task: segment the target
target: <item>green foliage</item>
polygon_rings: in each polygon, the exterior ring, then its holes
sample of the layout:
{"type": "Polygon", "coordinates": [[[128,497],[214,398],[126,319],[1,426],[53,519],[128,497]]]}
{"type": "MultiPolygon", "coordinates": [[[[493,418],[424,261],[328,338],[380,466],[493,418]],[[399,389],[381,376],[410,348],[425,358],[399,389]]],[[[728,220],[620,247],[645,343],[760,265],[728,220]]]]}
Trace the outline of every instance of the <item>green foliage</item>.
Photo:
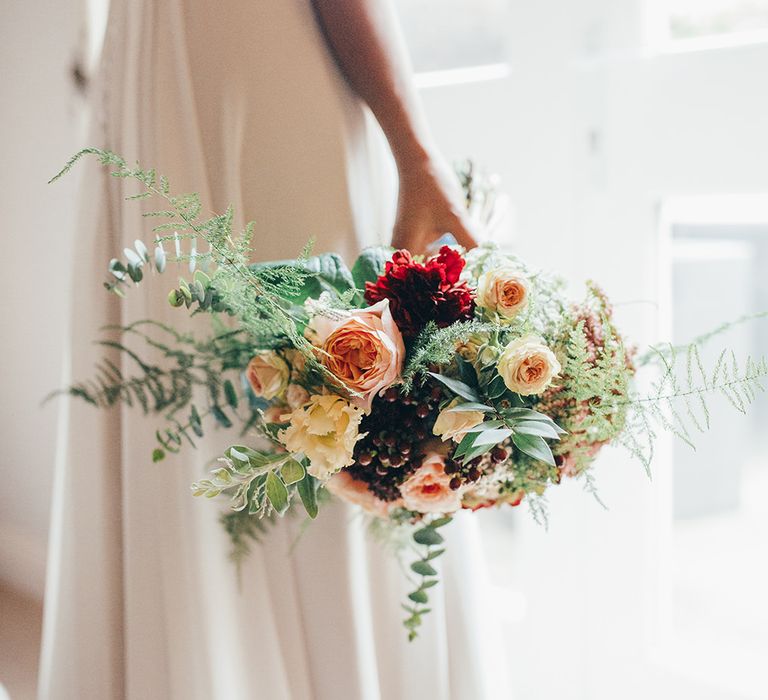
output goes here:
{"type": "Polygon", "coordinates": [[[237,317],[241,328],[258,347],[273,347],[287,342],[304,353],[308,364],[329,382],[344,389],[318,362],[303,334],[303,317],[297,316],[295,306],[286,300],[296,296],[310,279],[322,284],[333,278],[329,288],[335,292],[354,290],[353,277],[337,256],[321,256],[315,259],[308,258],[306,248],[297,261],[282,264],[276,269],[274,265],[250,265],[255,253],[252,247],[254,224],[248,223],[240,233],[233,230],[233,209],[206,218],[202,216],[202,205],[196,193],[173,194],[167,179],[154,171],[130,166],[121,156],[105,150],[90,148],[77,153],[51,181],[55,181],[67,172],[84,156],[95,156],[117,178],[136,182],[144,189],[130,199],[159,200],[161,208],[144,212],[144,216],[159,222],[152,228],[158,247],[172,243],[177,252],[171,259],[164,252],[151,259],[139,241],[135,250],[125,249],[126,261],[112,261],[109,286],[123,294],[128,283],[139,284],[145,267],[161,272],[168,262],[187,262],[193,274],[200,263],[213,268],[205,285],[198,279],[183,283],[169,294],[169,301],[176,306],[198,304],[201,310],[224,310],[237,317]],[[189,243],[189,252],[181,251],[184,242],[189,243]]]}
{"type": "MultiPolygon", "coordinates": [[[[119,363],[107,356],[98,364],[93,378],[72,385],[66,392],[99,408],[108,408],[120,403],[137,408],[145,414],[162,415],[169,425],[157,433],[161,447],[152,454],[155,461],[162,460],[166,451],[178,452],[184,441],[194,446],[195,438],[203,435],[203,419],[210,416],[222,425],[231,425],[239,400],[233,381],[252,354],[252,346],[245,335],[237,331],[226,331],[199,341],[192,335],[180,333],[162,324],[152,321],[141,321],[127,326],[106,328],[106,332],[119,334],[120,340],[105,339],[98,342],[103,348],[119,352],[126,361],[119,363]],[[132,338],[140,341],[156,359],[149,361],[131,346],[132,338]]],[[[255,412],[248,407],[243,422],[251,420],[255,412]]]]}
{"type": "Polygon", "coordinates": [[[409,352],[409,359],[403,373],[403,390],[407,392],[411,389],[415,379],[426,375],[430,367],[436,365],[441,366],[450,364],[454,360],[457,345],[468,340],[473,334],[492,331],[497,327],[492,324],[472,320],[454,323],[450,326],[443,328],[438,328],[434,322],[430,322],[419,334],[409,352]]]}
{"type": "Polygon", "coordinates": [[[394,250],[391,246],[377,246],[364,249],[356,261],[351,271],[354,283],[358,289],[364,291],[367,282],[375,282],[384,272],[386,263],[391,257],[394,250]]]}
{"type": "Polygon", "coordinates": [[[412,538],[419,556],[417,560],[410,564],[410,570],[419,577],[414,583],[415,589],[407,595],[410,603],[402,606],[410,614],[404,621],[404,625],[408,631],[408,640],[413,641],[418,635],[418,628],[422,625],[424,615],[431,611],[426,606],[429,601],[429,595],[427,591],[438,583],[437,572],[432,563],[438,557],[445,552],[445,548],[433,549],[445,542],[443,537],[437,530],[448,524],[453,519],[449,516],[434,519],[425,523],[413,533],[412,538]]]}
{"type": "Polygon", "coordinates": [[[194,483],[191,488],[193,495],[213,498],[223,494],[229,496],[231,509],[237,511],[247,510],[249,514],[262,518],[273,512],[280,516],[286,512],[297,492],[310,518],[317,516],[316,480],[306,472],[306,465],[300,460],[284,452],[267,452],[254,450],[244,445],[233,445],[225,451],[224,456],[218,460],[219,466],[211,471],[209,476],[194,483]],[[311,491],[312,498],[306,498],[311,491]]]}
{"type": "Polygon", "coordinates": [[[671,433],[694,449],[693,434],[710,428],[710,412],[707,399],[712,395],[720,395],[735,409],[744,414],[759,392],[764,391],[763,382],[768,376],[768,363],[764,357],[757,361],[748,357],[744,364],[739,363],[733,352],[723,348],[713,368],[706,370],[701,359],[698,344],[688,345],[683,353],[671,345],[655,350],[659,378],[653,383],[651,392],[645,396],[632,395],[623,405],[616,406],[617,410],[629,410],[629,428],[621,437],[620,442],[649,469],[653,456],[653,447],[659,428],[671,433]],[[681,373],[677,370],[682,364],[685,369],[681,373]]]}

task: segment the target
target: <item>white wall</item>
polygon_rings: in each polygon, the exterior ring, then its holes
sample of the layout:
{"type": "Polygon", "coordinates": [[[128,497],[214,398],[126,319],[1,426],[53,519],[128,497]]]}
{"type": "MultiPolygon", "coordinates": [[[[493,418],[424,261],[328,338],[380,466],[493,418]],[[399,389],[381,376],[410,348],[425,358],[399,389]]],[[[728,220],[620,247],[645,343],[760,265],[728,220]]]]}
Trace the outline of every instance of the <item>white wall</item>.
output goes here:
{"type": "MultiPolygon", "coordinates": [[[[504,79],[427,89],[423,94],[439,140],[451,157],[475,156],[489,171],[501,173],[515,213],[510,239],[519,253],[537,264],[562,270],[572,281],[597,279],[615,302],[645,301],[617,308],[622,327],[642,345],[658,339],[662,280],[658,262],[658,204],[669,195],[768,191],[768,92],[765,88],[768,44],[703,52],[650,56],[642,50],[642,9],[639,0],[543,0],[533,3],[513,2],[510,20],[510,75],[504,79]]],[[[640,465],[613,449],[603,455],[595,471],[600,493],[610,508],[606,513],[574,482],[567,483],[551,492],[549,532],[534,524],[523,509],[511,516],[484,514],[492,568],[515,597],[499,601],[499,615],[508,619],[509,666],[517,696],[529,700],[560,698],[592,700],[695,697],[700,700],[764,697],[729,687],[717,687],[676,669],[667,659],[654,657],[654,598],[659,582],[658,522],[667,516],[667,503],[658,490],[672,466],[664,454],[656,463],[656,483],[647,480],[640,465]]]]}
{"type": "Polygon", "coordinates": [[[77,97],[70,76],[80,25],[79,3],[35,0],[1,0],[0,17],[2,36],[0,43],[0,152],[3,158],[0,173],[0,233],[2,244],[0,323],[2,343],[0,421],[0,579],[32,595],[42,596],[57,414],[55,401],[41,408],[41,401],[51,390],[59,387],[68,307],[69,261],[77,243],[72,231],[77,177],[49,186],[45,183],[81,144],[82,103],[77,97]]]}

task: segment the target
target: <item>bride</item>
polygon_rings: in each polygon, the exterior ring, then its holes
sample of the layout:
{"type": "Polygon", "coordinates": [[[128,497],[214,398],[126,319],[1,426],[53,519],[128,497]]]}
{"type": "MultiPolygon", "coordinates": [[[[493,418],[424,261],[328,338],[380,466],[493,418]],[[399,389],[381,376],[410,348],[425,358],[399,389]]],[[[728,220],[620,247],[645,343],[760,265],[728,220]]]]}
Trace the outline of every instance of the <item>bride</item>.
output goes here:
{"type": "MultiPolygon", "coordinates": [[[[191,499],[188,487],[228,438],[216,433],[191,450],[157,465],[151,464],[152,420],[118,408],[103,413],[71,401],[64,411],[54,496],[40,689],[42,699],[199,699],[330,700],[444,698],[473,700],[507,698],[492,681],[496,645],[481,605],[487,597],[473,524],[457,518],[443,567],[444,584],[418,641],[408,645],[398,610],[406,591],[392,556],[366,537],[352,510],[340,504],[327,508],[288,555],[300,527],[298,522],[280,523],[263,544],[255,545],[239,574],[227,559],[228,541],[218,522],[219,504],[191,499]]],[[[385,242],[419,253],[446,231],[470,248],[475,242],[455,181],[430,140],[389,5],[383,0],[268,0],[232,3],[202,0],[113,0],[100,70],[93,87],[91,142],[166,173],[176,191],[197,191],[214,212],[233,204],[239,217],[255,218],[257,249],[260,259],[293,258],[312,235],[316,252],[336,251],[349,260],[366,245],[385,242]]],[[[135,203],[124,205],[127,185],[94,169],[86,172],[77,247],[70,359],[71,378],[83,378],[103,352],[89,344],[101,327],[146,317],[169,318],[164,281],[148,279],[131,299],[121,302],[100,290],[107,260],[148,231],[135,203]]]]}

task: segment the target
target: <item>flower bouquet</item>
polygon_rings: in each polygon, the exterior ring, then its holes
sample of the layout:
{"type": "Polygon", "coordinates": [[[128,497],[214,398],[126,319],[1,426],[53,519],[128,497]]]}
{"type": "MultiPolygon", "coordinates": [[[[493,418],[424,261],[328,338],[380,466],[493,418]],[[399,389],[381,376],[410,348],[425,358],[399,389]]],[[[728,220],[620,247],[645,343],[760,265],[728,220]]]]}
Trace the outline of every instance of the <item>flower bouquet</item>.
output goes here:
{"type": "MultiPolygon", "coordinates": [[[[384,247],[366,249],[350,268],[335,253],[311,256],[309,250],[289,261],[252,264],[251,226],[235,234],[231,211],[205,219],[197,195],[172,195],[167,179],[128,164],[114,153],[90,149],[72,159],[65,170],[86,153],[95,154],[116,176],[138,181],[142,188],[135,198],[161,198],[164,209],[147,213],[162,218],[154,228],[153,254],[141,241],[109,264],[108,289],[123,295],[149,271],[163,272],[169,260],[189,263],[190,275],[168,293],[171,306],[214,316],[212,336],[193,340],[149,319],[121,330],[142,337],[163,354],[166,365],[138,364],[132,377],[113,364],[100,367],[100,382],[74,385],[69,392],[99,406],[130,402],[169,421],[157,434],[156,462],[202,435],[209,419],[231,429],[237,422],[242,436],[219,457],[211,474],[192,485],[194,496],[229,496],[231,509],[224,521],[238,547],[261,519],[282,515],[297,504],[313,519],[326,492],[355,505],[383,524],[409,529],[421,557],[409,565],[415,577],[405,622],[410,638],[415,637],[437,575],[433,560],[443,551],[440,529],[459,510],[527,504],[542,518],[544,493],[566,477],[581,477],[591,489],[589,469],[603,445],[621,443],[648,465],[658,425],[689,440],[689,423],[699,426],[708,421],[704,394],[717,390],[742,410],[768,369],[765,362],[749,362],[743,371],[722,356],[712,374],[703,369],[695,343],[685,350],[687,378],[679,381],[674,370],[678,349],[670,347],[639,356],[615,328],[609,301],[598,287],[589,283],[583,301],[567,300],[562,282],[489,245],[466,251],[448,245],[425,257],[384,247]],[[637,367],[653,363],[663,368],[647,396],[639,396],[633,382],[637,367]],[[682,401],[688,422],[674,406],[682,401]]],[[[488,195],[469,172],[463,178],[469,205],[488,195]]]]}

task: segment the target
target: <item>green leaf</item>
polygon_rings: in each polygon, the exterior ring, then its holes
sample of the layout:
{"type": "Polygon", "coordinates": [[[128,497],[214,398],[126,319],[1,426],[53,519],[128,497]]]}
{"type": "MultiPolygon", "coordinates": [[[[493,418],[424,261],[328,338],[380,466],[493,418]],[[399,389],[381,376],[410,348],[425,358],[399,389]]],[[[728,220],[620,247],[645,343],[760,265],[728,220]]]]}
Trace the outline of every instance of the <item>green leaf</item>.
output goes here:
{"type": "Polygon", "coordinates": [[[154,251],[154,261],[155,267],[158,273],[163,273],[166,268],[167,257],[162,245],[158,243],[154,251]]]}
{"type": "Polygon", "coordinates": [[[512,439],[516,447],[522,452],[534,458],[542,461],[552,466],[555,466],[555,461],[549,446],[542,437],[529,435],[513,434],[512,439]]]}
{"type": "Polygon", "coordinates": [[[318,512],[317,495],[316,497],[315,480],[308,473],[303,480],[298,482],[297,489],[305,509],[309,517],[313,519],[317,517],[318,512]]]}
{"type": "Polygon", "coordinates": [[[435,529],[442,527],[450,523],[453,519],[453,517],[449,515],[434,519],[430,522],[429,527],[435,529]]]}
{"type": "Polygon", "coordinates": [[[428,601],[428,597],[425,591],[421,590],[416,590],[408,595],[408,598],[414,602],[422,604],[426,604],[428,601]]]}
{"type": "Polygon", "coordinates": [[[453,455],[455,459],[463,457],[472,447],[475,439],[479,433],[475,432],[467,432],[459,443],[453,455]]]}
{"type": "Polygon", "coordinates": [[[436,550],[435,550],[429,553],[424,559],[428,561],[436,558],[442,555],[446,550],[444,548],[436,550]]]}
{"type": "Polygon", "coordinates": [[[473,448],[475,447],[495,445],[501,443],[512,435],[513,431],[508,428],[501,428],[497,429],[493,429],[485,430],[477,434],[473,444],[473,448]]]}
{"type": "Polygon", "coordinates": [[[364,249],[353,265],[351,273],[354,281],[355,286],[359,289],[364,290],[366,282],[373,282],[384,273],[385,265],[387,261],[391,258],[394,249],[388,246],[376,246],[364,249]]]}
{"type": "Polygon", "coordinates": [[[466,384],[474,388],[477,388],[478,382],[478,378],[477,373],[473,365],[459,354],[455,354],[455,358],[459,371],[460,379],[466,384]]]}
{"type": "Polygon", "coordinates": [[[265,487],[267,497],[275,510],[280,516],[288,509],[288,491],[282,480],[272,471],[267,474],[265,487]]]}
{"type": "Polygon", "coordinates": [[[214,405],[210,407],[211,413],[220,425],[225,428],[230,428],[233,424],[229,418],[219,406],[214,405]]]}
{"type": "Polygon", "coordinates": [[[544,438],[559,440],[561,435],[550,423],[542,421],[523,421],[514,424],[514,432],[518,434],[527,435],[535,435],[544,438]]]}
{"type": "Polygon", "coordinates": [[[428,580],[423,582],[420,587],[423,590],[430,588],[438,584],[440,580],[436,579],[431,579],[433,580],[428,580]]]}
{"type": "Polygon", "coordinates": [[[410,565],[411,570],[418,574],[422,576],[436,576],[437,572],[430,564],[425,561],[417,561],[410,565]]]}
{"type": "Polygon", "coordinates": [[[421,545],[439,545],[445,540],[438,532],[430,527],[425,527],[415,532],[413,538],[415,542],[421,545]]]}
{"type": "Polygon", "coordinates": [[[481,399],[477,392],[468,385],[456,379],[450,378],[438,373],[428,372],[428,374],[444,385],[453,393],[470,402],[477,403],[481,403],[481,399]]]}
{"type": "Polygon", "coordinates": [[[470,402],[466,402],[455,405],[455,406],[444,410],[446,412],[456,412],[469,411],[492,412],[496,410],[492,407],[482,403],[470,402]]]}
{"type": "Polygon", "coordinates": [[[497,374],[490,382],[486,388],[486,393],[490,399],[498,399],[508,390],[502,376],[497,374]]]}
{"type": "Polygon", "coordinates": [[[291,458],[282,466],[280,472],[284,482],[288,485],[299,482],[305,477],[305,470],[302,464],[295,459],[291,458]]]}
{"type": "Polygon", "coordinates": [[[223,389],[226,400],[229,405],[235,410],[238,406],[238,400],[237,393],[231,381],[228,378],[223,384],[223,389]]]}
{"type": "Polygon", "coordinates": [[[190,412],[189,421],[190,426],[195,434],[199,437],[203,437],[203,431],[201,423],[201,419],[197,410],[196,406],[193,405],[190,412]]]}
{"type": "Polygon", "coordinates": [[[163,460],[165,457],[165,451],[160,448],[155,448],[152,454],[152,458],[153,464],[163,460]]]}

